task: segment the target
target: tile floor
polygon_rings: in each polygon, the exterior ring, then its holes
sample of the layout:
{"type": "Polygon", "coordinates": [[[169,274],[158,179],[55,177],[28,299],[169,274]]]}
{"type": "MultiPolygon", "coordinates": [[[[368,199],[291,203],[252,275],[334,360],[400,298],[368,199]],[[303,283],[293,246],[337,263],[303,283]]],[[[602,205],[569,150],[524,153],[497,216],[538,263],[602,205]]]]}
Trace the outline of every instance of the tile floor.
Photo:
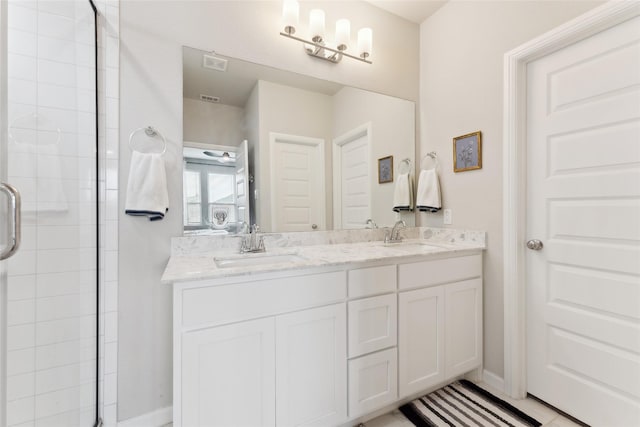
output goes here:
{"type": "MultiPolygon", "coordinates": [[[[477,384],[501,399],[509,403],[541,422],[544,427],[581,427],[580,425],[559,414],[552,409],[531,398],[520,400],[513,399],[501,392],[484,383],[477,384]]],[[[380,416],[365,423],[365,427],[411,427],[414,425],[409,421],[398,411],[393,412],[380,416]]]]}

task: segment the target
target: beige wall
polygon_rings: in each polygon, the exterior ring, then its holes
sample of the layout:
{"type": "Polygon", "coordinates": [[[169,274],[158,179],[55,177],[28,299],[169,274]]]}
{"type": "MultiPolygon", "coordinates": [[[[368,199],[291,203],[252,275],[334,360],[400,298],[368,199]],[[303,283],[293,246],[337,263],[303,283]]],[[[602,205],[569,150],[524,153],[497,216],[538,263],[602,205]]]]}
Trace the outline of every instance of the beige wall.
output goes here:
{"type": "Polygon", "coordinates": [[[244,109],[228,105],[211,103],[187,98],[184,98],[183,105],[183,140],[187,141],[229,146],[238,146],[246,137],[243,132],[244,109]]]}
{"type": "MultiPolygon", "coordinates": [[[[318,6],[325,10],[329,27],[340,17],[350,17],[354,29],[370,25],[374,30],[373,66],[348,59],[337,65],[311,58],[304,54],[300,43],[280,37],[281,1],[146,1],[122,0],[120,10],[120,137],[119,184],[125,189],[129,172],[130,152],[127,143],[129,133],[136,128],[149,125],[157,127],[167,139],[168,145],[166,156],[170,206],[168,214],[163,221],[152,222],[119,213],[118,419],[123,420],[172,405],[172,299],[170,286],[159,284],[160,278],[170,254],[170,237],[182,235],[181,208],[182,194],[181,163],[182,141],[182,45],[189,46],[302,73],[413,100],[418,97],[418,77],[419,27],[361,1],[301,1],[301,17],[307,16],[310,8],[318,6]]],[[[122,190],[119,202],[123,207],[125,194],[122,190]]]]}
{"type": "MultiPolygon", "coordinates": [[[[499,377],[503,377],[503,295],[502,262],[502,115],[503,56],[506,52],[596,6],[601,2],[580,1],[454,1],[448,3],[421,25],[420,46],[420,124],[421,128],[420,149],[421,156],[430,151],[436,151],[441,164],[441,182],[444,207],[452,209],[453,223],[450,227],[484,230],[488,231],[488,247],[484,259],[485,274],[484,313],[484,368],[499,377]],[[453,174],[451,138],[479,130],[483,133],[483,169],[453,174]]],[[[420,224],[443,226],[442,213],[437,214],[420,214],[420,224]]]]}

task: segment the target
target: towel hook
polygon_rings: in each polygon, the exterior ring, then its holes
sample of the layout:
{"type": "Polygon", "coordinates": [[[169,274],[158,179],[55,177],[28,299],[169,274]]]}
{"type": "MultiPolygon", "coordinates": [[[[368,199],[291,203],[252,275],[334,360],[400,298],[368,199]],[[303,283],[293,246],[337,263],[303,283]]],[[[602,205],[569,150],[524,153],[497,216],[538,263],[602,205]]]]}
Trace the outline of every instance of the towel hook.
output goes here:
{"type": "Polygon", "coordinates": [[[142,127],[132,131],[129,137],[129,146],[132,151],[138,151],[133,148],[132,141],[135,134],[143,130],[147,136],[151,138],[157,136],[161,137],[163,144],[163,149],[159,154],[163,155],[166,151],[167,147],[166,138],[157,130],[151,126],[142,127]]]}
{"type": "Polygon", "coordinates": [[[440,165],[439,162],[437,155],[438,154],[434,151],[428,153],[422,158],[421,163],[421,168],[424,169],[425,169],[423,165],[424,165],[424,160],[428,158],[429,158],[433,159],[434,163],[435,163],[433,168],[436,169],[440,165]]]}

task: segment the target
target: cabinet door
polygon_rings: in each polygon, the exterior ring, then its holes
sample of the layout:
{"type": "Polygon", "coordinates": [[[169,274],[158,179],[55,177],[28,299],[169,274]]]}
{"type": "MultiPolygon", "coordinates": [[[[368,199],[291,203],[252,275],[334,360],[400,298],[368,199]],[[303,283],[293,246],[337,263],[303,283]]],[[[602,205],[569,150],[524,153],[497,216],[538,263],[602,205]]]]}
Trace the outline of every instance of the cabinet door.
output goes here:
{"type": "Polygon", "coordinates": [[[444,375],[444,286],[440,286],[399,293],[399,385],[400,399],[443,381],[444,375]]]}
{"type": "Polygon", "coordinates": [[[397,345],[397,298],[395,293],[348,302],[348,309],[348,349],[349,359],[368,353],[397,345]]]}
{"type": "Polygon", "coordinates": [[[397,400],[397,348],[393,348],[371,354],[349,361],[348,365],[349,375],[349,417],[355,417],[372,411],[397,400]]]}
{"type": "Polygon", "coordinates": [[[276,383],[276,414],[278,426],[318,425],[323,426],[341,424],[346,418],[346,305],[343,303],[280,316],[276,318],[276,369],[278,373],[276,383]]]}
{"type": "Polygon", "coordinates": [[[482,358],[482,279],[473,279],[446,285],[446,294],[445,298],[446,304],[445,313],[446,328],[445,337],[445,371],[448,378],[467,372],[481,365],[482,358]]]}
{"type": "Polygon", "coordinates": [[[182,339],[182,414],[181,418],[182,426],[275,426],[275,355],[274,318],[268,318],[184,333],[182,339]]]}

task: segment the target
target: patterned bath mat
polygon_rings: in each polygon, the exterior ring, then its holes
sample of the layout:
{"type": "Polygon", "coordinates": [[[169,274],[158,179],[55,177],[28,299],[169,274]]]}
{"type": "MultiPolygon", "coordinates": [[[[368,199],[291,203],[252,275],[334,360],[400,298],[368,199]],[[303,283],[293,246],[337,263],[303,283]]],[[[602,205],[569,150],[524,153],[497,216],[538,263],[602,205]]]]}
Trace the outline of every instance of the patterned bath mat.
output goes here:
{"type": "Polygon", "coordinates": [[[447,427],[486,426],[500,427],[504,426],[513,427],[540,427],[541,423],[518,409],[471,382],[464,380],[460,380],[404,405],[398,409],[417,427],[426,427],[443,426],[447,427]]]}

